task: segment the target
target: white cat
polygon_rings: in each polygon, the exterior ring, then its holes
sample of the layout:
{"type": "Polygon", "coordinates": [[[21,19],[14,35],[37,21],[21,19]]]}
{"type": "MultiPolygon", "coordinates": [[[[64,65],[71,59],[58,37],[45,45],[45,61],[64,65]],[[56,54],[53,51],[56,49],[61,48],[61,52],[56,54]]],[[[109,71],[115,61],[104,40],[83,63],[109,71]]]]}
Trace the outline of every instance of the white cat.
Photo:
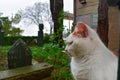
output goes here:
{"type": "Polygon", "coordinates": [[[118,64],[117,62],[118,60],[116,56],[108,49],[107,49],[101,41],[96,32],[83,22],[79,22],[76,26],[74,31],[66,38],[66,41],[67,45],[65,51],[66,49],[67,53],[71,56],[71,71],[75,80],[117,80],[117,68],[118,64]]]}

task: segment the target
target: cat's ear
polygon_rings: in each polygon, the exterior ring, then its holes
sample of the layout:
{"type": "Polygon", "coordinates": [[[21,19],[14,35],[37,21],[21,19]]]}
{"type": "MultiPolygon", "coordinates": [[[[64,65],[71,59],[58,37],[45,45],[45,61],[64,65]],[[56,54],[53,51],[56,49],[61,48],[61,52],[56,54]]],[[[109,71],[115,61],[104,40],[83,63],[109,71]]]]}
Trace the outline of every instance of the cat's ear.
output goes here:
{"type": "Polygon", "coordinates": [[[85,24],[83,23],[78,23],[76,27],[76,29],[73,33],[73,35],[77,35],[76,36],[80,35],[85,38],[86,37],[88,36],[88,30],[85,24]]]}

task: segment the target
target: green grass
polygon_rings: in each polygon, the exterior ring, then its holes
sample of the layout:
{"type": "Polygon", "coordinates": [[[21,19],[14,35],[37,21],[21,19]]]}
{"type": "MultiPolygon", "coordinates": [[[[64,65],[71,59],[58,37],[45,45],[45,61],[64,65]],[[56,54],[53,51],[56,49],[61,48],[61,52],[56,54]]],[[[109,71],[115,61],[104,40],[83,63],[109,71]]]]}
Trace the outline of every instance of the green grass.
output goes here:
{"type": "Polygon", "coordinates": [[[64,53],[62,51],[64,50],[58,47],[60,46],[52,44],[47,44],[42,47],[33,47],[31,48],[33,55],[38,61],[42,61],[47,62],[50,64],[54,65],[55,70],[54,71],[52,74],[52,76],[53,80],[73,80],[71,75],[70,68],[70,64],[69,66],[70,61],[69,57],[64,53]]]}
{"type": "Polygon", "coordinates": [[[4,47],[0,47],[0,58],[5,57],[3,56],[7,56],[7,54],[8,50],[12,47],[10,46],[6,46],[4,47]]]}
{"type": "MultiPolygon", "coordinates": [[[[63,49],[59,48],[59,46],[54,44],[49,43],[51,44],[46,44],[42,47],[33,46],[31,47],[30,48],[32,52],[33,58],[40,62],[48,62],[48,63],[53,65],[54,66],[54,70],[51,77],[54,78],[51,80],[73,80],[70,70],[70,64],[69,66],[70,61],[69,57],[63,52],[62,53],[63,49]]],[[[2,47],[2,55],[6,55],[8,51],[11,47],[12,46],[4,46],[6,47],[2,47]]]]}

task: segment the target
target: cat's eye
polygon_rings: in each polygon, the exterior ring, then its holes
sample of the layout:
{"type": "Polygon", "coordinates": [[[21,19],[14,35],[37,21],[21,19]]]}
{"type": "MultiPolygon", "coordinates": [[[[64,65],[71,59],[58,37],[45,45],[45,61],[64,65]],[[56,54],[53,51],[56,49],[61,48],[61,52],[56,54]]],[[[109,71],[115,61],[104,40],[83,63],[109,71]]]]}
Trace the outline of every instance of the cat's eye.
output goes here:
{"type": "Polygon", "coordinates": [[[74,42],[72,41],[68,43],[70,45],[74,42]]]}

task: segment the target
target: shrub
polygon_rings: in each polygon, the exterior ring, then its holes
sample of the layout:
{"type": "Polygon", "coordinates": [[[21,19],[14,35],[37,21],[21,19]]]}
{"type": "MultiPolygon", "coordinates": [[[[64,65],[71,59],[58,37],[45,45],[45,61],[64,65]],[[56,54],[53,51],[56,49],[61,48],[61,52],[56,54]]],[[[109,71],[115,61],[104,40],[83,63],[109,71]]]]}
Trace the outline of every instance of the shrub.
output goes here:
{"type": "Polygon", "coordinates": [[[44,43],[50,43],[50,34],[45,34],[44,37],[44,43]]]}
{"type": "MultiPolygon", "coordinates": [[[[52,77],[52,80],[73,80],[72,76],[71,75],[70,68],[70,64],[69,66],[70,61],[69,57],[63,52],[62,53],[63,49],[58,47],[60,46],[56,44],[48,43],[50,44],[46,44],[42,47],[40,47],[34,46],[30,47],[32,51],[33,57],[35,59],[40,62],[48,62],[48,63],[53,65],[54,66],[54,70],[51,77],[52,77]]],[[[5,57],[8,51],[11,47],[12,46],[6,46],[2,47],[2,53],[4,53],[5,57]]]]}
{"type": "Polygon", "coordinates": [[[4,37],[4,45],[6,46],[14,44],[15,41],[20,38],[24,41],[27,42],[25,43],[31,46],[36,45],[36,41],[34,41],[38,39],[37,38],[36,36],[6,36],[8,37],[4,37]]]}
{"type": "Polygon", "coordinates": [[[64,50],[58,47],[60,46],[56,44],[50,44],[52,43],[48,44],[47,44],[42,47],[38,48],[40,47],[37,47],[32,49],[33,53],[33,57],[34,55],[38,61],[44,61],[49,63],[50,64],[54,65],[54,69],[55,68],[52,74],[52,76],[53,80],[73,80],[71,75],[70,68],[70,64],[69,66],[70,61],[69,57],[64,53],[62,51],[64,50]],[[38,49],[40,50],[37,50],[38,49]],[[36,52],[37,51],[39,52],[36,52]]]}

